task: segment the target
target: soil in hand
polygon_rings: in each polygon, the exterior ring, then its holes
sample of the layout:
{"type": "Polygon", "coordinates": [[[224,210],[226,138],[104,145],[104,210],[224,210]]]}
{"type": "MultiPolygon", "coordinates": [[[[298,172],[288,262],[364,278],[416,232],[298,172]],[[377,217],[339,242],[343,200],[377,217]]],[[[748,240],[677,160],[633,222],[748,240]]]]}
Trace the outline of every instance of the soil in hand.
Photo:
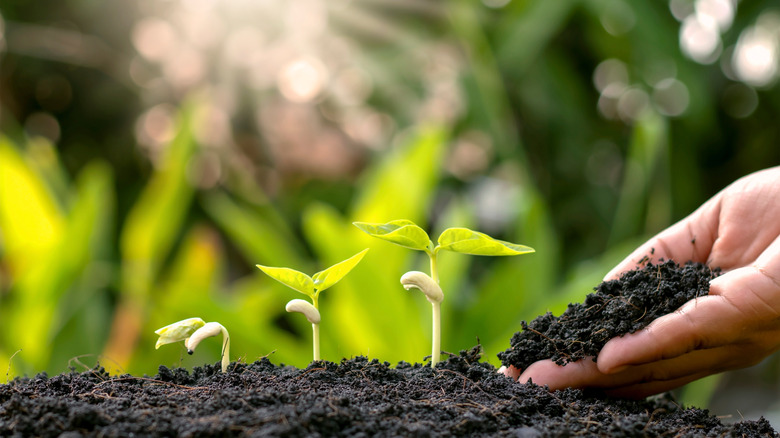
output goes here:
{"type": "Polygon", "coordinates": [[[710,280],[720,274],[719,270],[712,270],[700,263],[687,263],[682,267],[671,260],[657,264],[647,263],[642,268],[624,273],[619,279],[603,282],[595,288],[596,292],[588,295],[583,303],[570,304],[562,315],[555,317],[549,312],[536,318],[529,323],[522,321],[522,331],[515,333],[511,339],[509,349],[499,354],[499,358],[505,366],[511,365],[522,370],[537,360],[550,359],[561,365],[588,357],[595,359],[602,347],[612,338],[640,330],[659,317],[673,312],[691,299],[708,294],[710,280]]]}

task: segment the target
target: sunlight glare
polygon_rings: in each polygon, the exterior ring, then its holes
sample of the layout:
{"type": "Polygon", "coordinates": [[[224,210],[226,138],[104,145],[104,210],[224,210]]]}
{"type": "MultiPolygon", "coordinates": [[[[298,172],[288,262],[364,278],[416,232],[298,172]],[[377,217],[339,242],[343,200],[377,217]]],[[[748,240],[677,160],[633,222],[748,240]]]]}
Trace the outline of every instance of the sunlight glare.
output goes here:
{"type": "Polygon", "coordinates": [[[311,57],[304,57],[292,61],[282,68],[277,81],[279,89],[284,97],[293,102],[308,102],[314,100],[321,92],[326,84],[328,75],[326,67],[318,59],[311,57]]]}
{"type": "Polygon", "coordinates": [[[172,25],[168,22],[162,19],[152,17],[141,20],[133,27],[131,38],[134,46],[139,53],[145,58],[151,61],[163,61],[177,50],[179,43],[178,35],[172,25]]]}
{"type": "Polygon", "coordinates": [[[684,19],[680,32],[680,46],[683,52],[689,57],[695,61],[702,64],[709,64],[715,61],[720,54],[721,44],[719,30],[717,22],[711,17],[707,15],[697,14],[693,14],[684,19]]]}
{"type": "Polygon", "coordinates": [[[718,27],[721,33],[729,29],[733,21],[735,12],[735,5],[732,0],[697,0],[695,4],[695,11],[697,16],[704,17],[714,20],[718,27]]]}
{"type": "Polygon", "coordinates": [[[732,59],[733,70],[737,77],[742,81],[750,85],[757,87],[767,86],[777,78],[778,70],[778,35],[771,28],[759,24],[742,32],[737,43],[732,59]]]}

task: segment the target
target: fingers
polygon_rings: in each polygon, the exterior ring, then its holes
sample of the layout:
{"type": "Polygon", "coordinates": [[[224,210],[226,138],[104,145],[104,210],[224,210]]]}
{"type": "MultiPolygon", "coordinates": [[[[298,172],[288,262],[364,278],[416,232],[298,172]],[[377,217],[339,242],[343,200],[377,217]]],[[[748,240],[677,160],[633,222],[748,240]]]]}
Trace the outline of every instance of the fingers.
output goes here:
{"type": "Polygon", "coordinates": [[[743,325],[744,314],[734,307],[732,303],[722,296],[710,295],[691,300],[674,313],[662,316],[640,331],[610,340],[599,353],[598,364],[600,371],[606,374],[614,374],[629,367],[671,358],[699,349],[710,349],[731,343],[741,334],[732,328],[743,325]]]}
{"type": "Polygon", "coordinates": [[[600,372],[591,358],[584,359],[561,366],[550,360],[537,361],[526,368],[518,378],[518,383],[528,383],[529,380],[538,385],[542,386],[547,385],[552,390],[557,390],[569,387],[579,388],[592,385],[605,376],[600,372]]]}
{"type": "Polygon", "coordinates": [[[590,358],[560,366],[549,360],[540,361],[530,365],[520,376],[517,382],[526,383],[530,380],[539,385],[548,385],[552,391],[569,387],[612,389],[654,382],[672,382],[703,373],[714,373],[722,370],[724,365],[732,365],[729,356],[733,354],[731,346],[710,350],[698,350],[680,357],[627,368],[617,373],[611,374],[606,374],[601,371],[596,363],[590,358]]]}
{"type": "Polygon", "coordinates": [[[708,372],[701,373],[687,376],[678,379],[667,381],[657,381],[637,384],[616,388],[609,389],[604,391],[605,394],[611,397],[635,399],[641,399],[646,397],[675,389],[694,381],[712,374],[708,372]]]}
{"type": "Polygon", "coordinates": [[[502,366],[498,369],[498,372],[503,374],[508,377],[512,378],[513,380],[517,380],[520,374],[520,370],[519,370],[513,366],[508,366],[510,367],[502,366]]]}
{"type": "Polygon", "coordinates": [[[708,350],[697,350],[677,358],[631,367],[614,374],[604,374],[589,357],[562,367],[549,360],[539,361],[529,366],[519,377],[518,382],[526,383],[530,380],[539,385],[547,385],[552,391],[569,387],[602,389],[609,395],[633,398],[642,397],[672,389],[699,378],[725,370],[747,365],[741,362],[742,358],[752,356],[746,347],[729,346],[708,350]]]}

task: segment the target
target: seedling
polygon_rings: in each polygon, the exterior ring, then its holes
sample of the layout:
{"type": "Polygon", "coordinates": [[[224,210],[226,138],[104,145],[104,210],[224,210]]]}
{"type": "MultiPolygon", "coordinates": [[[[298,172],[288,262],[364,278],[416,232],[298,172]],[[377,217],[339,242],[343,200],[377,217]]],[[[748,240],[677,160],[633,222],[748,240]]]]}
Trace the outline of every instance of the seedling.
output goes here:
{"type": "Polygon", "coordinates": [[[155,331],[159,336],[154,349],[156,349],[165,344],[177,342],[183,340],[188,353],[191,355],[202,340],[208,337],[216,336],[221,333],[223,337],[221,368],[223,373],[226,372],[229,361],[230,338],[227,330],[220,324],[216,322],[205,323],[201,318],[195,317],[176,322],[155,331]]]}
{"type": "Polygon", "coordinates": [[[449,228],[443,231],[438,239],[438,243],[434,244],[425,231],[411,221],[401,219],[382,224],[359,222],[352,223],[359,229],[372,236],[408,248],[425,252],[430,258],[430,275],[417,271],[408,272],[401,277],[402,286],[408,290],[415,288],[420,289],[432,305],[432,366],[439,362],[441,351],[440,307],[443,296],[439,283],[437,264],[438,251],[445,250],[465,254],[491,256],[508,256],[525,254],[535,252],[531,247],[495,239],[483,233],[464,228],[449,228]]]}
{"type": "Polygon", "coordinates": [[[364,250],[349,258],[311,276],[289,268],[281,267],[271,267],[255,265],[270,277],[295,290],[306,295],[311,299],[311,303],[300,299],[295,299],[288,302],[285,308],[288,312],[303,313],[312,325],[313,333],[313,361],[320,361],[319,323],[321,319],[318,307],[318,299],[320,293],[334,285],[350,272],[362,259],[368,249],[364,250]]]}

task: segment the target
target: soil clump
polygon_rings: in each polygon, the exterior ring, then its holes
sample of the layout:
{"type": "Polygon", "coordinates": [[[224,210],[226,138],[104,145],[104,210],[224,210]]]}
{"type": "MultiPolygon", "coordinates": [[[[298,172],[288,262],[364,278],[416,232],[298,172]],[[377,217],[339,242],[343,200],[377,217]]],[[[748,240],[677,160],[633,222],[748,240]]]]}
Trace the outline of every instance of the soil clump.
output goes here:
{"type": "Polygon", "coordinates": [[[551,359],[561,365],[591,356],[594,362],[599,351],[610,339],[640,330],[659,317],[673,312],[689,300],[709,294],[709,281],[721,274],[719,269],[711,270],[704,264],[690,262],[681,266],[670,260],[655,264],[647,263],[641,268],[624,273],[619,279],[603,282],[594,288],[595,293],[589,294],[582,303],[570,304],[563,314],[556,317],[549,312],[536,318],[529,323],[521,321],[522,331],[515,333],[510,340],[510,348],[498,355],[504,366],[512,365],[521,370],[538,360],[551,359]]]}

